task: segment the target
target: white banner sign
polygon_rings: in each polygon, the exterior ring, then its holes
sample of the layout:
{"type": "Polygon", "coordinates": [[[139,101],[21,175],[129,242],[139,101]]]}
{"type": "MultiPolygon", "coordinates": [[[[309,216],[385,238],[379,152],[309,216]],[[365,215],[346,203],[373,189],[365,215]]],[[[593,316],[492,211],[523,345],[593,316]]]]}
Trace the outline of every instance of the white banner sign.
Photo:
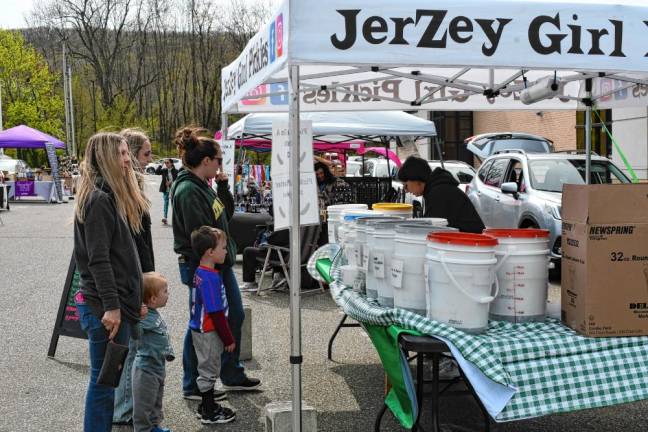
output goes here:
{"type": "Polygon", "coordinates": [[[338,64],[378,66],[418,65],[423,66],[517,67],[528,69],[557,69],[603,71],[648,71],[648,45],[648,9],[645,2],[608,2],[529,1],[437,0],[432,3],[428,0],[414,0],[403,2],[384,0],[355,1],[351,5],[348,0],[302,0],[292,3],[290,62],[301,63],[338,64]]]}
{"type": "Polygon", "coordinates": [[[235,190],[235,140],[222,140],[220,144],[223,158],[222,165],[222,169],[228,176],[229,181],[229,185],[231,188],[233,194],[235,190]]]}
{"type": "MultiPolygon", "coordinates": [[[[278,175],[273,172],[272,188],[273,198],[274,224],[275,230],[286,228],[290,227],[291,223],[291,180],[288,174],[282,174],[278,175]]],[[[306,172],[300,172],[300,225],[312,225],[320,223],[319,217],[318,196],[315,174],[311,171],[310,173],[306,172]]]]}
{"type": "MultiPolygon", "coordinates": [[[[228,112],[236,102],[249,93],[254,94],[258,86],[269,76],[283,67],[287,60],[288,40],[288,25],[289,19],[287,1],[280,8],[269,22],[265,24],[253,38],[249,41],[241,55],[232,63],[222,70],[222,89],[221,100],[224,113],[228,112]]],[[[250,100],[247,104],[254,104],[254,100],[250,100]]]]}
{"type": "MultiPolygon", "coordinates": [[[[282,121],[273,121],[272,126],[272,147],[271,170],[273,178],[278,175],[290,175],[291,146],[289,132],[289,123],[282,121]]],[[[300,136],[299,171],[304,173],[313,172],[314,168],[313,143],[312,121],[308,120],[300,121],[300,136]]]]}

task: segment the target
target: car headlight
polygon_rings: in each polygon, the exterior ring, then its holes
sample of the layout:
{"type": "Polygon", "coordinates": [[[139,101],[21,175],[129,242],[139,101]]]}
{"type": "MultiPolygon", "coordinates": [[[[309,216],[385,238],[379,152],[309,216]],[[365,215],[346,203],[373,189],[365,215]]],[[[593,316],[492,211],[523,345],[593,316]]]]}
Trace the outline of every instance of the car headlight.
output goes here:
{"type": "Polygon", "coordinates": [[[549,213],[553,218],[557,220],[561,220],[561,206],[557,205],[549,204],[545,204],[545,211],[549,213]]]}

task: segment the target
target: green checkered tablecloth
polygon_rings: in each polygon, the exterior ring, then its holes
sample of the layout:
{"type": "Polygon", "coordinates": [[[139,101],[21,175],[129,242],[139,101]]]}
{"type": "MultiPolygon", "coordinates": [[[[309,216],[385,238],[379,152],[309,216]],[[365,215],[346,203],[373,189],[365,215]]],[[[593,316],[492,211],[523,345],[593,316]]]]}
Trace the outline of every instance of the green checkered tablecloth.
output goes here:
{"type": "Polygon", "coordinates": [[[325,253],[319,250],[320,256],[334,257],[331,272],[332,280],[330,292],[334,299],[347,315],[360,322],[386,326],[394,324],[407,329],[413,329],[427,335],[443,337],[453,344],[467,360],[477,367],[486,377],[497,383],[516,388],[516,392],[501,412],[494,418],[498,421],[511,421],[551,414],[637,401],[648,398],[648,337],[600,338],[589,338],[581,336],[558,321],[550,319],[540,323],[513,324],[505,322],[490,321],[487,332],[479,335],[470,335],[443,324],[398,308],[385,308],[367,299],[361,294],[342,284],[339,267],[346,263],[339,249],[328,245],[325,253]]]}

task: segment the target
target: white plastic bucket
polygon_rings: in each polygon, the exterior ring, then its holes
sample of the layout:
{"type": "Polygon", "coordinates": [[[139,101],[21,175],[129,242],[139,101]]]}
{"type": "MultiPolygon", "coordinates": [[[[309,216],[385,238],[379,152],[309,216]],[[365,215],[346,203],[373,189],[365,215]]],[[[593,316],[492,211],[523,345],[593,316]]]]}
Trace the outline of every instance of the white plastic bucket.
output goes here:
{"type": "Polygon", "coordinates": [[[397,224],[402,223],[402,219],[393,221],[384,221],[378,222],[370,226],[367,235],[367,246],[370,250],[369,257],[369,263],[370,271],[367,272],[366,279],[366,283],[367,287],[374,287],[377,292],[377,299],[379,304],[386,307],[393,307],[393,290],[391,286],[390,274],[391,270],[391,259],[394,248],[394,240],[395,228],[397,224]]]}
{"type": "Polygon", "coordinates": [[[549,231],[538,229],[486,229],[484,234],[498,238],[496,253],[498,261],[496,272],[499,285],[499,294],[490,307],[490,319],[514,322],[518,323],[523,322],[544,321],[547,310],[549,247],[549,231]]]}
{"type": "Polygon", "coordinates": [[[400,216],[406,218],[411,218],[413,214],[413,208],[412,204],[398,203],[374,203],[371,208],[375,211],[380,212],[386,215],[395,215],[400,216]]]}
{"type": "Polygon", "coordinates": [[[427,317],[470,333],[480,333],[488,328],[489,307],[497,295],[498,287],[495,275],[497,238],[485,235],[453,232],[455,233],[433,233],[428,236],[426,260],[427,290],[427,317]],[[495,293],[491,292],[495,284],[495,293]]]}
{"type": "Polygon", "coordinates": [[[339,243],[338,239],[337,234],[338,229],[342,222],[343,218],[343,212],[346,210],[351,210],[355,209],[360,210],[365,210],[369,207],[365,204],[342,204],[338,205],[332,205],[327,207],[327,213],[328,237],[329,243],[339,243]]]}
{"type": "Polygon", "coordinates": [[[371,252],[374,246],[373,239],[370,234],[373,225],[379,222],[386,221],[402,221],[402,218],[395,216],[385,216],[381,215],[376,217],[362,218],[357,219],[356,224],[357,228],[356,243],[356,262],[359,266],[365,277],[366,294],[367,298],[373,299],[377,299],[377,289],[375,283],[369,284],[366,282],[373,277],[373,268],[370,264],[374,258],[371,252]]]}
{"type": "Polygon", "coordinates": [[[339,227],[337,233],[339,243],[347,260],[349,265],[355,266],[359,266],[359,261],[356,260],[356,251],[355,253],[357,233],[357,228],[356,219],[363,217],[370,217],[374,214],[369,210],[365,210],[364,213],[355,211],[345,211],[344,214],[342,223],[339,227]]]}
{"type": "Polygon", "coordinates": [[[428,224],[434,226],[440,227],[444,227],[448,226],[448,222],[447,219],[441,218],[408,218],[407,217],[406,222],[411,223],[417,223],[428,224]]]}
{"type": "Polygon", "coordinates": [[[390,280],[394,307],[402,308],[426,317],[427,308],[426,297],[426,288],[424,274],[424,268],[427,236],[430,232],[445,231],[457,231],[453,228],[441,227],[416,223],[405,222],[395,227],[394,242],[394,250],[390,264],[390,280]]]}

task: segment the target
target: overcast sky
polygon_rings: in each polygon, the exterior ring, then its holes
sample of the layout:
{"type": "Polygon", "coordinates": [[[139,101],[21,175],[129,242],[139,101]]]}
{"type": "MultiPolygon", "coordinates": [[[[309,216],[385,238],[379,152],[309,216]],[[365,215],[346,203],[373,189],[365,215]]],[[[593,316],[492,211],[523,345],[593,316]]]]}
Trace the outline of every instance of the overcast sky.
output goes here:
{"type": "Polygon", "coordinates": [[[0,0],[0,28],[7,29],[23,28],[27,26],[26,24],[25,17],[31,10],[35,0],[0,0]]]}

